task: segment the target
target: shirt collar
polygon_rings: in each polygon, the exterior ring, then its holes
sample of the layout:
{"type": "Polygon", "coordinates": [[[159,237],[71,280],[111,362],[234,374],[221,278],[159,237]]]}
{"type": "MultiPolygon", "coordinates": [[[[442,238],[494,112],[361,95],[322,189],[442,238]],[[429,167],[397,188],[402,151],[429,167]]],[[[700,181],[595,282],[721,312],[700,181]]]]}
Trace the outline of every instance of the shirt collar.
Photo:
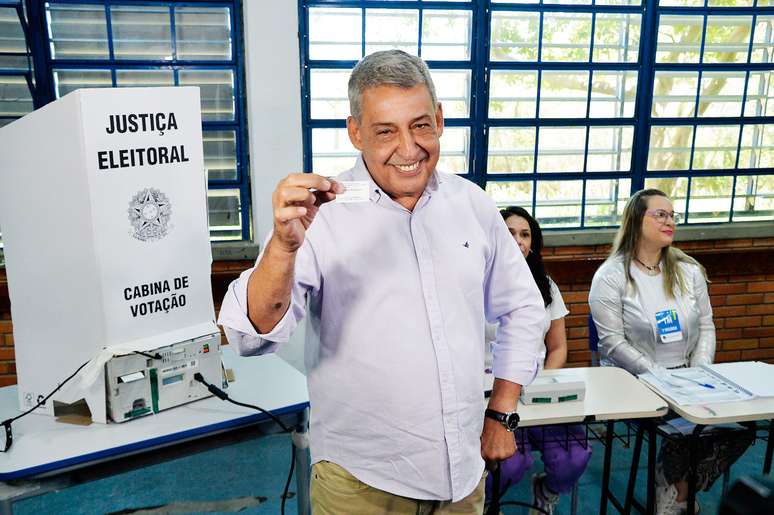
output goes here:
{"type": "MultiPolygon", "coordinates": [[[[369,197],[372,202],[378,202],[384,196],[389,197],[378,185],[373,179],[365,164],[362,154],[359,154],[353,169],[353,180],[358,181],[369,181],[369,197]]],[[[440,185],[443,181],[443,177],[435,169],[431,175],[423,195],[430,196],[439,189],[440,185]]]]}

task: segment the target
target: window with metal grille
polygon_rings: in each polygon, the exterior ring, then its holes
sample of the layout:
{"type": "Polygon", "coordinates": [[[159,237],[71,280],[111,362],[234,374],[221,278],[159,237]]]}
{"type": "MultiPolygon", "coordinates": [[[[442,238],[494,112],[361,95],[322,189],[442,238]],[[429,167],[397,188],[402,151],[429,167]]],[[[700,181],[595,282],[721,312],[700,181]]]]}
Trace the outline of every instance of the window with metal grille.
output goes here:
{"type": "Polygon", "coordinates": [[[315,173],[330,174],[350,167],[357,153],[347,138],[344,121],[348,113],[346,83],[350,71],[359,58],[378,49],[401,48],[428,61],[449,125],[442,138],[440,169],[461,174],[485,188],[499,205],[524,205],[549,229],[616,226],[629,194],[644,187],[658,187],[672,197],[686,224],[774,219],[774,35],[774,0],[660,0],[474,0],[470,1],[368,0],[303,0],[299,10],[302,67],[305,167],[315,173]]]}
{"type": "Polygon", "coordinates": [[[27,90],[27,95],[10,93],[3,81],[7,74],[0,70],[0,125],[22,115],[45,103],[80,88],[172,86],[200,86],[205,166],[207,172],[210,233],[213,241],[250,239],[250,201],[243,85],[243,52],[241,48],[241,2],[237,0],[176,1],[64,0],[51,1],[27,0],[25,22],[30,28],[26,45],[19,21],[0,10],[0,69],[5,70],[4,48],[14,51],[15,62],[24,63],[21,54],[30,47],[37,83],[31,92],[13,82],[18,88],[27,90]]]}
{"type": "Polygon", "coordinates": [[[32,62],[25,33],[28,29],[26,25],[26,16],[21,2],[8,2],[0,1],[0,127],[4,126],[16,119],[25,115],[33,110],[32,85],[32,62]]]}

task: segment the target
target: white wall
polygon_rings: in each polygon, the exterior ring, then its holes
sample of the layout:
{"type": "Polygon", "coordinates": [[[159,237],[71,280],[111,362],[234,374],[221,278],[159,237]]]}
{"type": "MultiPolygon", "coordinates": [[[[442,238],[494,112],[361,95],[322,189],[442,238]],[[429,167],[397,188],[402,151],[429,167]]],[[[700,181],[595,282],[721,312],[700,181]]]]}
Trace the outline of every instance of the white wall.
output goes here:
{"type": "MultiPolygon", "coordinates": [[[[265,238],[272,226],[271,194],[279,180],[289,173],[301,172],[303,163],[299,46],[298,39],[298,5],[296,0],[244,0],[243,5],[248,126],[254,238],[262,246],[265,238]]],[[[305,324],[301,324],[289,343],[280,347],[278,354],[292,365],[303,372],[303,348],[305,324]]]]}
{"type": "Polygon", "coordinates": [[[289,173],[302,172],[303,158],[301,116],[300,70],[298,34],[298,3],[292,0],[244,0],[243,5],[249,146],[254,235],[256,243],[262,243],[272,224],[271,203],[271,193],[280,179],[289,173]]]}

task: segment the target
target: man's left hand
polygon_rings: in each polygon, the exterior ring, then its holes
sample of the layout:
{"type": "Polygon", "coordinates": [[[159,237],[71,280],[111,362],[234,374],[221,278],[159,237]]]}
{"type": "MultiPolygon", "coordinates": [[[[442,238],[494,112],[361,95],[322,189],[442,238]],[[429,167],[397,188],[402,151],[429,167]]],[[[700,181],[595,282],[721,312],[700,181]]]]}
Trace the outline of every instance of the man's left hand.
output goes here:
{"type": "MultiPolygon", "coordinates": [[[[514,433],[507,431],[504,425],[498,421],[485,416],[483,430],[481,438],[481,455],[486,462],[487,468],[491,471],[495,469],[498,462],[508,459],[516,452],[517,448],[514,433]]],[[[506,413],[515,410],[521,391],[521,385],[499,378],[495,378],[488,408],[502,413],[506,413]]]]}
{"type": "Polygon", "coordinates": [[[496,464],[509,458],[514,455],[517,449],[515,437],[514,433],[507,431],[505,427],[499,422],[489,418],[485,418],[484,426],[481,438],[481,454],[486,463],[487,469],[492,470],[496,469],[496,464]]]}

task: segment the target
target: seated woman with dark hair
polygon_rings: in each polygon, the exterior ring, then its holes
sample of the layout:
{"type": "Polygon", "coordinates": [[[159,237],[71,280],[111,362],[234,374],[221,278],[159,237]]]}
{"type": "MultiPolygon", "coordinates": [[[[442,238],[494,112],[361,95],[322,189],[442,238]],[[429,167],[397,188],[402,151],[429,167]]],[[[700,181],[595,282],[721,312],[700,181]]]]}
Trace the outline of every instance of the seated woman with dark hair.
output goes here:
{"type": "MultiPolygon", "coordinates": [[[[660,190],[648,189],[636,192],[625,205],[621,226],[616,236],[611,254],[594,275],[589,296],[590,307],[600,340],[599,345],[603,364],[617,365],[635,374],[651,371],[658,376],[666,375],[668,369],[712,364],[715,352],[715,331],[708,292],[706,272],[698,262],[672,245],[678,217],[669,198],[660,190]]],[[[681,514],[686,508],[689,449],[684,442],[666,439],[661,448],[657,471],[656,510],[659,515],[681,514]]],[[[698,489],[708,490],[716,479],[742,454],[752,441],[752,433],[742,432],[732,438],[701,440],[700,459],[696,472],[698,489]]]]}
{"type": "MultiPolygon", "coordinates": [[[[532,476],[533,504],[542,511],[534,510],[530,513],[544,513],[553,514],[561,494],[569,492],[585,470],[591,455],[591,448],[588,444],[582,425],[570,426],[548,426],[528,428],[526,441],[517,441],[519,449],[516,454],[501,464],[500,494],[511,485],[519,482],[533,463],[531,452],[533,448],[541,451],[545,472],[532,476]]],[[[545,303],[544,345],[540,366],[549,369],[563,368],[567,358],[567,345],[564,318],[569,312],[566,308],[557,286],[546,274],[541,255],[543,244],[542,232],[536,220],[525,209],[518,207],[508,207],[501,212],[507,226],[525,258],[545,303]]],[[[494,325],[487,328],[487,346],[494,340],[494,325]]],[[[493,480],[491,474],[487,481],[487,491],[491,493],[493,480]]]]}

